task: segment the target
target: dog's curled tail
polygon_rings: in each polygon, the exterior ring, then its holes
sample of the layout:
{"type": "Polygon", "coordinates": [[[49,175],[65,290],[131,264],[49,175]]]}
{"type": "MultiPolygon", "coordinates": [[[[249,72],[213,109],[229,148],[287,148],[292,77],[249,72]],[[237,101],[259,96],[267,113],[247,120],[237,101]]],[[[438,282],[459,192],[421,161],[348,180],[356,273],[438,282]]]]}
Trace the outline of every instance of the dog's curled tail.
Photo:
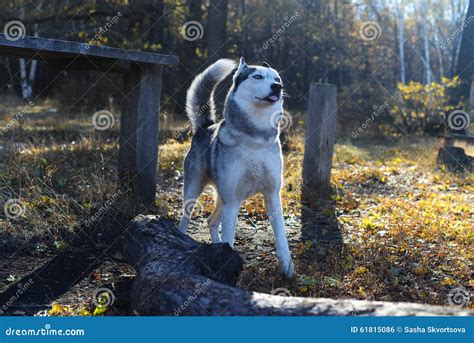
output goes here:
{"type": "Polygon", "coordinates": [[[220,59],[206,69],[197,76],[196,76],[187,92],[186,107],[186,112],[191,122],[194,132],[200,128],[205,128],[214,124],[216,119],[214,106],[213,95],[214,90],[218,83],[222,81],[236,66],[235,62],[229,59],[220,59]]]}

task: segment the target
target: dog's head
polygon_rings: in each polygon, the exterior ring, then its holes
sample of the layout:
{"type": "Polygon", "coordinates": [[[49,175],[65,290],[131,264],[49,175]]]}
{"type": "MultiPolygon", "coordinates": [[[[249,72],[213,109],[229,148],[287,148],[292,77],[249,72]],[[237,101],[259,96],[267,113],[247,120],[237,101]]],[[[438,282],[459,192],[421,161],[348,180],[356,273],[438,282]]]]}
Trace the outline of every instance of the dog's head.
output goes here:
{"type": "Polygon", "coordinates": [[[232,91],[235,99],[247,106],[253,106],[261,108],[270,107],[275,108],[282,105],[283,87],[281,78],[277,71],[264,62],[261,66],[252,65],[248,66],[242,57],[233,78],[233,89],[232,91]]]}

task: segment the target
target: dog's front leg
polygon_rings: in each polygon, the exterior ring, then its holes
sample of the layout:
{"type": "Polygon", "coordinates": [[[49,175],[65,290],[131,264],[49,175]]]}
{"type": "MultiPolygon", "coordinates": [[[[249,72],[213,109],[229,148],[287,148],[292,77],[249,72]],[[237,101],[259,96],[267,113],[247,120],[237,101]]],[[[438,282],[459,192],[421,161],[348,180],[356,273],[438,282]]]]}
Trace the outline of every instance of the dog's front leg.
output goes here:
{"type": "Polygon", "coordinates": [[[267,213],[268,217],[271,223],[274,232],[276,248],[276,253],[280,263],[280,268],[282,273],[289,278],[293,277],[296,270],[292,261],[285,230],[281,200],[279,192],[273,192],[270,194],[264,194],[267,213]]]}
{"type": "Polygon", "coordinates": [[[222,206],[221,229],[222,227],[222,241],[228,243],[232,248],[234,244],[235,232],[235,228],[239,211],[240,205],[238,202],[234,202],[228,203],[224,202],[222,206]]]}

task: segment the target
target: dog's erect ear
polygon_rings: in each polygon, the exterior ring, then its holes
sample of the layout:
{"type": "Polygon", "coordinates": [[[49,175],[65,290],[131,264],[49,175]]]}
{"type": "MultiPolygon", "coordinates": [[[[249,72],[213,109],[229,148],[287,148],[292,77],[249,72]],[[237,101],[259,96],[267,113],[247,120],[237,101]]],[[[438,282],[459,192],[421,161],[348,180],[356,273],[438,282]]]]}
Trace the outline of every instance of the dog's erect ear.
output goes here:
{"type": "Polygon", "coordinates": [[[270,64],[265,61],[263,61],[262,64],[262,66],[268,68],[273,68],[269,65],[270,64]]]}
{"type": "Polygon", "coordinates": [[[234,75],[234,80],[246,67],[247,69],[247,65],[244,58],[242,57],[241,56],[238,67],[234,75]]]}

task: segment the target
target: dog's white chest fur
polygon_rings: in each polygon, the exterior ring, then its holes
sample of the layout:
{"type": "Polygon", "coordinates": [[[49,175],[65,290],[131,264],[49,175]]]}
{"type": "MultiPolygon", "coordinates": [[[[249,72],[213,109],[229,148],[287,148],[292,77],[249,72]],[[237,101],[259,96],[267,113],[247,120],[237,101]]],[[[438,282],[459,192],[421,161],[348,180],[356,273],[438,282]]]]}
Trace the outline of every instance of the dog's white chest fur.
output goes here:
{"type": "Polygon", "coordinates": [[[254,151],[242,159],[241,167],[238,170],[238,184],[236,190],[238,197],[246,199],[256,193],[260,193],[267,192],[279,186],[281,175],[281,168],[280,153],[266,149],[257,155],[254,151]]]}
{"type": "Polygon", "coordinates": [[[254,194],[268,192],[274,189],[279,189],[281,182],[281,173],[282,169],[281,150],[278,140],[269,141],[252,139],[244,135],[235,135],[225,127],[219,131],[218,138],[218,158],[213,162],[226,161],[218,166],[219,173],[216,176],[216,182],[219,192],[226,193],[233,191],[234,194],[225,194],[240,202],[254,194]]]}

